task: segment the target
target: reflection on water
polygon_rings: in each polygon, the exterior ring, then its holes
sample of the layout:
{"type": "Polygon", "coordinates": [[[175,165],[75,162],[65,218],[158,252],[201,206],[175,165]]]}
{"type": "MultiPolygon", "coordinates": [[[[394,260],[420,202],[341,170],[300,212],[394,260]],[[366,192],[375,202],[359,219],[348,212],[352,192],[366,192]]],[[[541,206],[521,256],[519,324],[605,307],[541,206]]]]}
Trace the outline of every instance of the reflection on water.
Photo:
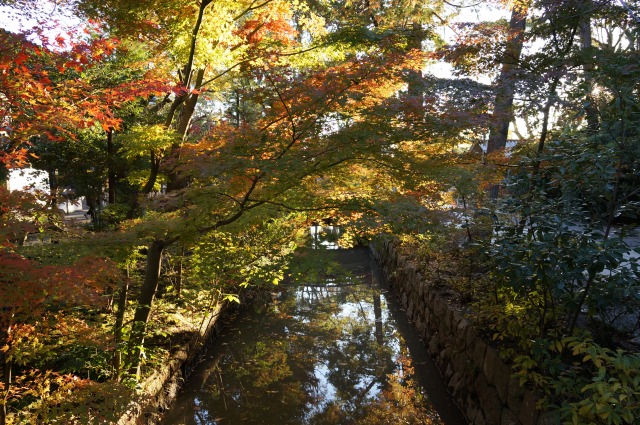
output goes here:
{"type": "Polygon", "coordinates": [[[339,226],[315,224],[309,227],[309,233],[311,240],[311,248],[316,249],[322,248],[325,249],[339,249],[340,247],[338,241],[342,232],[339,226]]]}
{"type": "Polygon", "coordinates": [[[340,250],[334,252],[355,277],[338,283],[300,281],[281,286],[272,295],[272,302],[256,306],[253,312],[241,316],[219,341],[210,356],[191,377],[174,408],[165,420],[165,424],[390,424],[395,423],[436,424],[443,423],[422,388],[417,385],[409,351],[383,291],[371,269],[366,252],[361,250],[340,250]]]}

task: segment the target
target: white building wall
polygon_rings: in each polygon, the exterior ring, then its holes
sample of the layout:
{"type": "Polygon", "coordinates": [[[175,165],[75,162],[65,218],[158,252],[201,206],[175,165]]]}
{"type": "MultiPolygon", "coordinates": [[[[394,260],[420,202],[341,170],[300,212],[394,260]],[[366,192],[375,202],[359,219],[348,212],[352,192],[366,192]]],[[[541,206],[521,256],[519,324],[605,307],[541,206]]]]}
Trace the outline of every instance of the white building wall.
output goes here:
{"type": "MultiPolygon", "coordinates": [[[[29,191],[40,190],[49,193],[48,173],[44,171],[28,168],[23,169],[13,169],[9,171],[8,188],[10,191],[21,190],[25,190],[29,191]]],[[[70,213],[87,209],[86,203],[83,197],[74,202],[60,202],[58,207],[66,213],[70,213]]]]}

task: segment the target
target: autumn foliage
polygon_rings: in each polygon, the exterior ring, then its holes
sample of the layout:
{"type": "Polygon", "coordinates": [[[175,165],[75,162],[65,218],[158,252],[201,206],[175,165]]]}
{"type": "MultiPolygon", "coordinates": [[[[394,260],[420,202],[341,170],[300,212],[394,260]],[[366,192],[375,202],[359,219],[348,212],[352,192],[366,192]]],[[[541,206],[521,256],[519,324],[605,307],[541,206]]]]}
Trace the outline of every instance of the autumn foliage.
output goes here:
{"type": "MultiPolygon", "coordinates": [[[[66,351],[92,347],[106,353],[114,350],[112,339],[105,336],[100,323],[93,320],[94,315],[107,313],[111,308],[113,288],[121,279],[121,272],[111,260],[91,256],[73,260],[66,264],[43,264],[16,252],[29,234],[52,230],[59,233],[63,228],[60,211],[54,207],[50,194],[15,191],[9,192],[5,186],[0,186],[0,424],[28,420],[20,415],[41,410],[46,399],[55,404],[60,394],[87,383],[75,374],[77,367],[60,367],[66,351]],[[12,412],[23,411],[17,417],[12,412]]],[[[0,29],[0,164],[3,169],[21,168],[37,157],[33,152],[34,143],[58,143],[77,139],[79,131],[97,126],[105,131],[121,129],[122,121],[116,112],[132,102],[171,90],[164,79],[144,62],[131,63],[132,70],[138,68],[138,77],[111,84],[100,85],[94,76],[96,71],[128,48],[121,41],[102,33],[99,25],[89,24],[83,34],[50,35],[52,29],[42,26],[17,34],[0,29]]]]}
{"type": "MultiPolygon", "coordinates": [[[[125,103],[140,98],[167,91],[168,87],[164,79],[154,75],[153,70],[145,71],[141,78],[110,87],[98,87],[87,79],[86,73],[110,59],[116,50],[126,48],[119,40],[100,35],[98,27],[89,32],[89,38],[73,41],[59,35],[52,41],[41,28],[26,33],[16,34],[5,31],[0,32],[0,103],[0,125],[2,125],[0,161],[7,167],[21,167],[28,163],[29,149],[32,137],[44,137],[52,141],[59,141],[69,137],[73,138],[77,130],[98,124],[106,130],[110,128],[119,128],[122,120],[115,116],[115,111],[125,103]]],[[[142,68],[147,64],[134,64],[142,68]]]]}

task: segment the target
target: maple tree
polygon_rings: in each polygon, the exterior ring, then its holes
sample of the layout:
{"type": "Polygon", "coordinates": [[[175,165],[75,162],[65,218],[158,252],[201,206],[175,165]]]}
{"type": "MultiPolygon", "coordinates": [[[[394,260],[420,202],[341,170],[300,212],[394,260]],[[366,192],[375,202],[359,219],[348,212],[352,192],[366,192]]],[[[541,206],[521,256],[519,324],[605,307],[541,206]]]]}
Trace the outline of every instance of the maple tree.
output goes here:
{"type": "MultiPolygon", "coordinates": [[[[466,239],[481,239],[488,231],[481,226],[486,189],[517,170],[524,193],[509,185],[506,202],[524,206],[511,212],[521,219],[515,233],[548,217],[527,205],[547,206],[557,193],[595,200],[594,217],[606,210],[609,229],[616,214],[634,210],[637,180],[633,175],[636,140],[638,34],[632,8],[609,1],[521,1],[493,2],[512,16],[506,21],[456,24],[456,39],[448,45],[440,32],[464,5],[451,2],[300,1],[233,1],[142,0],[60,2],[83,19],[97,19],[81,34],[53,36],[47,25],[19,34],[0,32],[1,161],[5,168],[33,165],[50,171],[49,204],[41,205],[29,194],[0,191],[3,247],[0,270],[8,304],[21,314],[3,321],[3,364],[17,370],[26,386],[31,368],[51,366],[25,356],[25,364],[15,365],[13,354],[33,343],[35,329],[51,335],[72,321],[93,336],[102,334],[72,308],[87,309],[103,290],[118,299],[116,312],[101,319],[114,331],[114,345],[106,350],[116,366],[102,378],[128,382],[127,369],[140,378],[145,355],[157,348],[146,344],[158,325],[159,309],[189,301],[203,314],[223,299],[235,301],[239,287],[280,280],[304,227],[330,217],[344,226],[343,244],[386,231],[427,242],[436,222],[453,222],[464,228],[466,239]],[[107,260],[79,260],[66,243],[61,244],[69,264],[43,266],[20,245],[27,233],[62,226],[55,213],[56,177],[57,183],[96,200],[109,182],[108,232],[93,250],[111,257],[131,277],[123,279],[107,260]],[[546,152],[564,152],[557,136],[564,131],[563,143],[577,138],[578,162],[599,155],[618,159],[608,182],[616,188],[612,197],[585,189],[577,173],[565,173],[546,152]],[[522,118],[529,130],[511,156],[503,154],[511,125],[522,118]],[[451,62],[455,76],[432,76],[424,65],[437,58],[451,62]],[[51,294],[84,293],[64,306],[51,294]],[[26,311],[21,301],[31,302],[44,321],[26,311]],[[545,177],[559,182],[542,196],[545,177]],[[494,83],[480,82],[487,75],[494,83]]],[[[21,385],[4,385],[4,421],[24,406],[21,385]]],[[[568,309],[565,330],[574,330],[578,309],[568,309]]],[[[35,14],[32,1],[3,1],[35,14]]],[[[60,372],[55,378],[65,388],[73,380],[60,372]]],[[[494,261],[509,257],[495,246],[494,261]]],[[[595,308],[586,297],[571,302],[595,308]]],[[[77,384],[78,395],[95,387],[77,384]]]]}
{"type": "Polygon", "coordinates": [[[0,385],[1,406],[0,413],[0,422],[8,423],[8,406],[17,404],[31,393],[42,396],[51,390],[47,387],[57,380],[61,382],[72,377],[59,373],[29,369],[34,363],[40,363],[47,369],[47,361],[61,355],[59,344],[71,344],[78,346],[98,344],[96,332],[89,324],[71,314],[72,309],[80,306],[88,308],[107,307],[104,292],[120,273],[108,261],[84,258],[72,265],[63,267],[45,266],[4,249],[0,254],[0,293],[2,301],[0,319],[0,337],[3,379],[0,385]]]}
{"type": "MultiPolygon", "coordinates": [[[[64,343],[77,348],[87,345],[82,339],[98,337],[99,329],[74,313],[75,308],[107,308],[105,293],[120,274],[109,261],[96,258],[79,259],[76,264],[44,266],[17,253],[15,244],[22,244],[28,233],[39,232],[51,227],[61,231],[60,214],[55,207],[55,194],[40,194],[40,198],[25,192],[15,191],[10,193],[2,186],[2,247],[0,251],[1,331],[2,369],[0,424],[16,421],[16,413],[11,411],[19,406],[28,411],[30,397],[46,399],[49,387],[72,388],[85,382],[64,373],[51,372],[51,361],[64,353],[55,345],[64,343]]],[[[76,141],[79,129],[99,128],[103,130],[118,129],[122,121],[114,112],[127,102],[166,90],[164,80],[156,76],[142,63],[137,77],[102,86],[92,76],[95,69],[110,61],[116,52],[125,52],[125,46],[115,39],[102,36],[97,26],[88,26],[84,37],[69,40],[61,35],[50,37],[48,28],[40,27],[18,34],[1,30],[0,67],[0,121],[2,125],[2,147],[0,159],[4,168],[17,168],[40,160],[34,154],[37,145],[55,150],[67,139],[76,141]]]]}

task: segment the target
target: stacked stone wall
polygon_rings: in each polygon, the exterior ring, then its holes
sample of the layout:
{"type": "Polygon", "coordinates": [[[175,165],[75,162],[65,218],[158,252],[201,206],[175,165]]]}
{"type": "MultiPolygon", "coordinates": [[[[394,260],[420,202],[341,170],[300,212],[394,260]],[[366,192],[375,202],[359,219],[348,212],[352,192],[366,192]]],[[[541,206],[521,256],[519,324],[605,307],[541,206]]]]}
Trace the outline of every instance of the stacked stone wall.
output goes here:
{"type": "Polygon", "coordinates": [[[536,407],[538,397],[531,391],[521,388],[510,366],[504,363],[496,350],[479,337],[472,324],[457,310],[450,306],[442,291],[425,282],[414,265],[399,253],[392,241],[388,240],[379,244],[372,244],[370,248],[388,283],[395,291],[409,319],[423,339],[441,372],[453,397],[471,425],[540,425],[548,423],[547,415],[540,415],[536,407]]]}
{"type": "Polygon", "coordinates": [[[194,330],[188,342],[176,349],[168,360],[151,374],[152,375],[142,382],[138,400],[131,403],[127,412],[122,415],[116,425],[136,425],[145,424],[149,425],[157,423],[165,410],[169,408],[175,399],[179,390],[191,371],[197,364],[207,347],[212,343],[219,331],[221,319],[230,317],[238,311],[235,305],[229,306],[227,302],[216,306],[213,310],[203,321],[200,329],[194,330]]]}

